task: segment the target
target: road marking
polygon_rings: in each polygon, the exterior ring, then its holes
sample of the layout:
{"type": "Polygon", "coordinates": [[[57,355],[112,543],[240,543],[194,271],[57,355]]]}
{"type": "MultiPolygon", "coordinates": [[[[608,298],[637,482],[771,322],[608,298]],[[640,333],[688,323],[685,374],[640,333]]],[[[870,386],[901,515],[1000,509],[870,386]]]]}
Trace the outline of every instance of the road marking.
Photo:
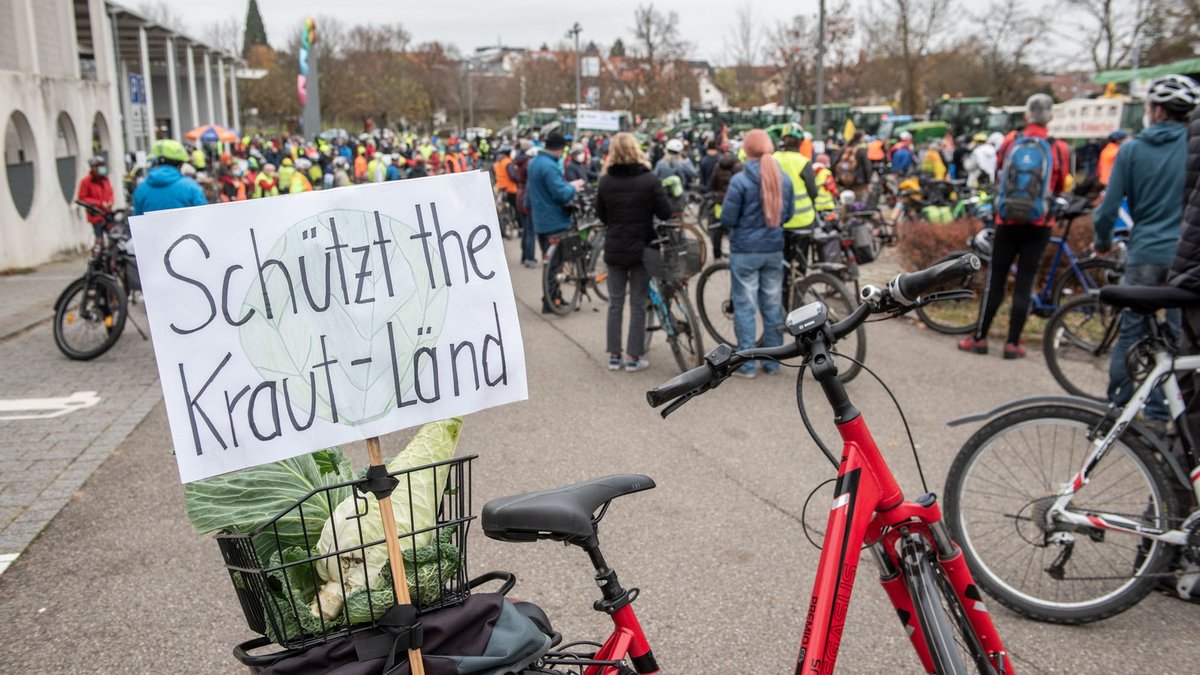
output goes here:
{"type": "Polygon", "coordinates": [[[92,407],[99,403],[101,399],[95,391],[74,392],[68,397],[25,399],[0,399],[0,420],[43,419],[61,416],[77,410],[92,407]]]}
{"type": "Polygon", "coordinates": [[[20,554],[15,553],[11,554],[0,554],[0,574],[2,574],[17,558],[20,554]]]}

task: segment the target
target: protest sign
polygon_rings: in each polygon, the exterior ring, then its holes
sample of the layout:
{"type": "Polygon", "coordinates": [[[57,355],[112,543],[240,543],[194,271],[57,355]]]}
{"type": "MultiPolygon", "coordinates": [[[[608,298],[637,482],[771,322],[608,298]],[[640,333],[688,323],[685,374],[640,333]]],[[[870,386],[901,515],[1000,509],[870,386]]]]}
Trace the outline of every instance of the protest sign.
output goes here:
{"type": "Polygon", "coordinates": [[[130,219],[162,387],[182,481],[192,481],[527,398],[524,352],[489,179],[478,171],[464,174],[353,187],[147,214],[130,219]]]}
{"type": "Polygon", "coordinates": [[[620,127],[620,113],[611,111],[593,110],[579,110],[578,114],[577,125],[578,129],[589,129],[609,131],[619,131],[620,127]]]}
{"type": "Polygon", "coordinates": [[[1120,129],[1122,113],[1125,102],[1120,99],[1075,99],[1062,102],[1054,105],[1054,117],[1048,125],[1049,134],[1055,138],[1072,139],[1105,138],[1114,131],[1120,129]]]}

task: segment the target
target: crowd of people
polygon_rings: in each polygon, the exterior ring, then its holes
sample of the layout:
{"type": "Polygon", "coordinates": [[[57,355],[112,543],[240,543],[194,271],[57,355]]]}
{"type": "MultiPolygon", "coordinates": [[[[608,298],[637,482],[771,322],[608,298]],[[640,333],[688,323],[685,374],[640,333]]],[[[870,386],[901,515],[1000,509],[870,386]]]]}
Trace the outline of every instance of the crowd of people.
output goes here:
{"type": "MultiPolygon", "coordinates": [[[[229,144],[187,147],[170,139],[154,143],[152,168],[127,175],[134,213],[483,169],[493,174],[495,189],[514,214],[521,230],[520,263],[537,269],[551,242],[572,226],[572,206],[595,184],[594,213],[608,227],[604,253],[610,301],[607,336],[610,369],[636,371],[645,368],[643,312],[633,310],[623,350],[623,306],[644,307],[650,280],[641,254],[655,236],[654,219],[667,219],[681,207],[669,192],[692,188],[709,194],[715,214],[710,231],[715,256],[722,257],[727,237],[738,349],[748,348],[756,342],[756,315],[768,326],[782,324],[782,287],[786,250],[838,205],[844,191],[861,203],[884,173],[921,176],[933,181],[958,180],[996,193],[992,262],[976,330],[957,344],[962,351],[987,354],[989,329],[1006,294],[1009,271],[1015,264],[1016,279],[1007,338],[1001,351],[1006,360],[1026,356],[1020,339],[1030,308],[1030,290],[1056,218],[1049,197],[1070,191],[1097,197],[1094,251],[1103,256],[1111,249],[1113,228],[1124,203],[1136,225],[1129,240],[1124,283],[1146,285],[1173,283],[1200,291],[1200,229],[1183,227],[1200,223],[1200,122],[1192,121],[1192,155],[1186,171],[1187,121],[1200,99],[1200,87],[1184,76],[1169,76],[1153,82],[1146,97],[1145,129],[1133,139],[1117,129],[1102,143],[1088,143],[1075,150],[1047,133],[1054,102],[1042,93],[1027,100],[1024,125],[1011,133],[937,138],[919,147],[906,132],[893,143],[858,133],[817,146],[800,124],[785,125],[775,140],[756,128],[737,140],[715,132],[671,138],[661,131],[642,139],[625,132],[612,135],[585,132],[573,140],[558,131],[517,139],[420,136],[388,131],[314,139],[246,137],[229,144]],[[1083,178],[1073,186],[1073,167],[1083,178]]],[[[1120,403],[1132,393],[1123,355],[1144,333],[1140,321],[1126,316],[1112,363],[1110,397],[1120,403]]],[[[114,202],[104,159],[97,157],[79,187],[79,199],[108,209],[114,202]]],[[[1181,323],[1176,311],[1171,322],[1191,346],[1200,345],[1200,312],[1181,323]]],[[[1158,400],[1145,411],[1149,419],[1165,420],[1166,408],[1158,400]]],[[[757,366],[749,363],[737,374],[754,378],[757,366]]],[[[775,331],[765,331],[768,346],[781,338],[775,331]]],[[[543,311],[550,312],[554,297],[543,297],[543,311]]]]}

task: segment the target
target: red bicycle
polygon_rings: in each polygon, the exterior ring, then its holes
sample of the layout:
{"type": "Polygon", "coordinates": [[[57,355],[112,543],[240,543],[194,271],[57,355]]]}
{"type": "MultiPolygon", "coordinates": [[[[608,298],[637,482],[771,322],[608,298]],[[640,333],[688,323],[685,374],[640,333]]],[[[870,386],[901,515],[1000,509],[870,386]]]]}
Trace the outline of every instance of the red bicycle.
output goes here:
{"type": "Polygon", "coordinates": [[[862,304],[846,318],[833,324],[823,303],[811,303],[789,313],[785,327],[794,339],[787,345],[736,352],[725,344],[708,353],[706,363],[646,393],[649,404],[656,407],[671,401],[661,414],[665,417],[693,398],[714,388],[749,361],[804,358],[797,384],[797,403],[803,416],[802,385],[805,368],[810,368],[835,414],[835,421],[844,444],[840,462],[822,446],[839,473],[794,673],[833,673],[862,547],[867,546],[880,570],[880,580],[927,673],[1012,674],[1011,661],[992,622],[960,550],[943,523],[935,495],[928,493],[907,502],[859,410],[850,401],[831,354],[838,340],[853,333],[872,313],[894,317],[930,302],[959,297],[967,291],[953,291],[922,297],[927,290],[956,277],[964,278],[980,268],[978,259],[970,255],[914,273],[897,275],[884,289],[866,285],[862,290],[862,304]]]}

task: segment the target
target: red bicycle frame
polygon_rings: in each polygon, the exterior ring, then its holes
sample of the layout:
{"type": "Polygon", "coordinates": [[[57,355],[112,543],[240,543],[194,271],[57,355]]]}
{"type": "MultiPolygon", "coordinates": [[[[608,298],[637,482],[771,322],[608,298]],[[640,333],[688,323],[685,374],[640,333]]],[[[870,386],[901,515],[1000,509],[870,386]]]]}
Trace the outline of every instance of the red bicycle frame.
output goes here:
{"type": "MultiPolygon", "coordinates": [[[[603,646],[595,655],[594,660],[621,662],[627,653],[637,673],[644,675],[653,675],[661,673],[649,645],[631,604],[628,604],[611,614],[615,629],[603,646]]],[[[591,665],[584,669],[584,675],[619,675],[620,670],[612,666],[591,665]]]]}
{"type": "Polygon", "coordinates": [[[924,536],[938,554],[938,561],[994,669],[1000,673],[1013,673],[1011,663],[960,551],[942,528],[940,510],[930,494],[915,502],[904,501],[904,496],[860,414],[837,426],[844,443],[833,501],[795,668],[795,675],[833,673],[863,544],[870,546],[881,568],[880,580],[927,672],[933,672],[933,663],[909,593],[900,570],[897,541],[911,532],[924,536]]]}

